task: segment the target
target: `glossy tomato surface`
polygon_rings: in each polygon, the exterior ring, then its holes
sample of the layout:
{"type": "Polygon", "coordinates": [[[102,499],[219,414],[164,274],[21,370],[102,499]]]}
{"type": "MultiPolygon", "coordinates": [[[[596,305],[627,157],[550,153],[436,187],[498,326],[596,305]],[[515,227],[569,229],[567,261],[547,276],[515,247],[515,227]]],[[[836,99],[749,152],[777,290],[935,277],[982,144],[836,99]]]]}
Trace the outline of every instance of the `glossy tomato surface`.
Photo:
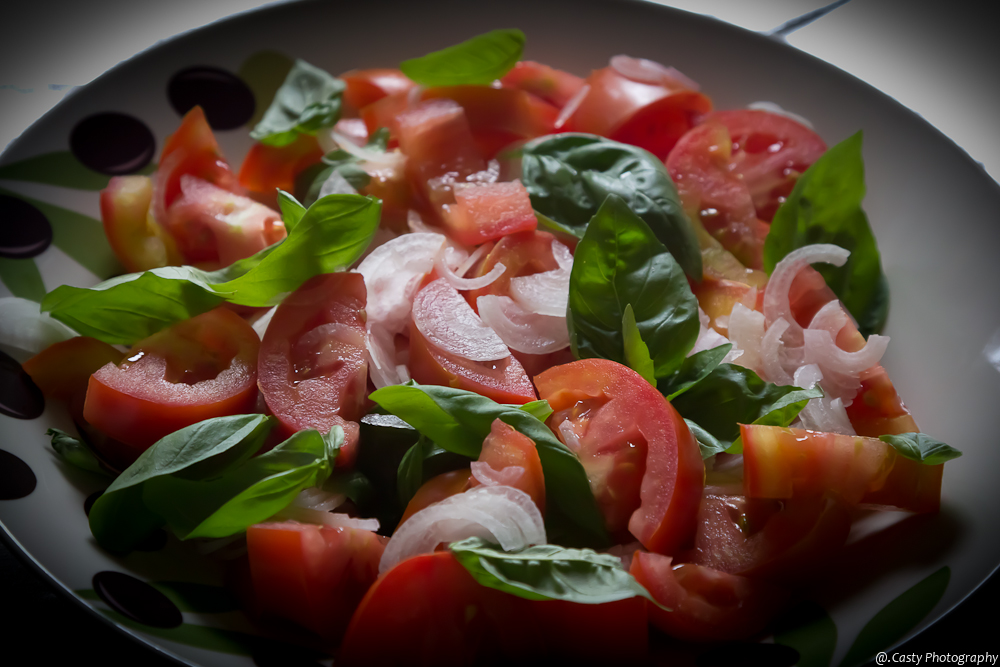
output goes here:
{"type": "Polygon", "coordinates": [[[183,260],[174,239],[155,218],[152,213],[153,185],[149,177],[137,175],[113,177],[100,196],[101,219],[106,236],[117,258],[128,272],[139,272],[164,266],[181,264],[183,260]]]}
{"type": "Polygon", "coordinates": [[[684,421],[662,395],[636,372],[618,363],[602,359],[585,359],[549,369],[535,378],[540,397],[549,401],[554,412],[547,423],[560,438],[579,454],[609,532],[623,543],[637,538],[650,552],[671,553],[687,545],[694,535],[697,509],[704,482],[704,467],[699,448],[684,421]]]}
{"type": "Polygon", "coordinates": [[[518,181],[511,182],[475,184],[471,183],[455,184],[453,188],[456,203],[450,206],[443,218],[451,236],[460,243],[467,246],[477,246],[485,242],[500,239],[505,235],[534,230],[538,225],[526,188],[518,181]]]}
{"type": "MultiPolygon", "coordinates": [[[[545,481],[541,463],[534,441],[499,419],[495,419],[491,427],[491,432],[484,440],[478,462],[489,467],[485,472],[491,482],[519,489],[527,493],[544,516],[545,508],[545,481]]],[[[470,480],[470,487],[478,486],[481,482],[475,477],[470,480]]]]}

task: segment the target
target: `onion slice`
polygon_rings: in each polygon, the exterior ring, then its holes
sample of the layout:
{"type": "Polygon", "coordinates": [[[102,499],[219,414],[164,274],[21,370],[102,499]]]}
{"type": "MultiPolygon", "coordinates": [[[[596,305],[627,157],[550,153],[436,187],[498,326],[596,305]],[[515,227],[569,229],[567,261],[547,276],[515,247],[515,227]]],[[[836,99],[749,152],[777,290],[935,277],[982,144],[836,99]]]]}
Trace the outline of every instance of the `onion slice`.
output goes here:
{"type": "Polygon", "coordinates": [[[446,260],[446,255],[449,248],[445,244],[439,251],[435,257],[435,266],[442,277],[453,287],[458,290],[469,290],[480,289],[489,285],[505,272],[506,268],[504,264],[498,263],[485,275],[474,278],[465,278],[464,275],[474,262],[473,257],[477,259],[482,256],[481,247],[461,263],[457,271],[452,269],[446,260]]]}
{"type": "Polygon", "coordinates": [[[506,358],[511,352],[495,331],[484,323],[464,298],[443,278],[439,278],[420,290],[414,298],[412,313],[414,324],[429,342],[442,350],[473,361],[491,361],[506,358]]]}
{"type": "Polygon", "coordinates": [[[572,255],[567,247],[555,239],[552,244],[552,252],[559,268],[549,271],[510,278],[510,296],[526,311],[543,315],[565,317],[568,305],[569,285],[573,261],[572,255]]]}
{"type": "Polygon", "coordinates": [[[0,344],[14,352],[21,352],[19,361],[24,361],[55,343],[70,339],[78,335],[74,330],[45,313],[41,313],[39,303],[25,299],[11,296],[0,298],[0,344]]]}
{"type": "Polygon", "coordinates": [[[764,295],[763,310],[766,321],[769,326],[779,319],[784,319],[788,324],[787,336],[786,340],[789,344],[797,346],[802,343],[802,327],[797,324],[792,316],[789,295],[790,288],[795,278],[802,269],[813,263],[826,263],[838,266],[844,266],[851,252],[831,244],[812,244],[792,251],[777,263],[767,284],[764,295]]]}
{"type": "Polygon", "coordinates": [[[357,271],[364,276],[367,292],[366,312],[368,325],[379,324],[392,334],[401,333],[406,329],[413,299],[423,277],[434,267],[434,258],[446,240],[445,235],[433,233],[409,233],[395,238],[374,249],[358,266],[357,271]]]}
{"type": "Polygon", "coordinates": [[[454,495],[416,512],[399,527],[388,542],[379,565],[379,574],[382,575],[402,560],[419,554],[432,552],[440,543],[447,543],[471,537],[479,537],[498,542],[505,552],[547,542],[542,515],[528,494],[521,490],[506,486],[478,486],[468,491],[454,495]]]}
{"type": "Polygon", "coordinates": [[[483,295],[476,300],[481,320],[494,331],[507,347],[516,351],[531,354],[546,354],[563,349],[570,344],[567,324],[565,316],[560,317],[528,312],[522,308],[510,298],[493,295],[483,295]]]}

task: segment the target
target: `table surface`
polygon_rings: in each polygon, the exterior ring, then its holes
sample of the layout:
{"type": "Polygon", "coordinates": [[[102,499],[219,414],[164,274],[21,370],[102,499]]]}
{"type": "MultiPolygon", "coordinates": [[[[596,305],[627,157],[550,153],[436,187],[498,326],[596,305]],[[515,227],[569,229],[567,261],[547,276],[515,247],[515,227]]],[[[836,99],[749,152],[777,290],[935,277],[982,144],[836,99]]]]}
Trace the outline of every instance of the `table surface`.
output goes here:
{"type": "MultiPolygon", "coordinates": [[[[789,43],[858,77],[915,111],[959,145],[995,179],[1000,181],[1000,137],[994,117],[1000,105],[1000,40],[996,40],[992,21],[984,20],[984,3],[960,0],[945,3],[908,0],[852,0],[785,36],[789,43]]],[[[60,0],[34,0],[5,7],[5,37],[0,42],[0,151],[76,86],[84,85],[119,62],[167,38],[236,13],[273,3],[256,0],[173,0],[169,3],[146,0],[92,0],[71,5],[60,0]]],[[[49,664],[86,655],[100,655],[108,667],[140,664],[150,667],[175,664],[128,639],[62,596],[0,543],[0,635],[6,652],[19,646],[33,650],[32,660],[6,664],[49,664]]],[[[1000,594],[1000,576],[994,576],[953,612],[899,649],[896,653],[1000,653],[1000,641],[991,629],[998,616],[994,602],[1000,594]]],[[[752,30],[767,31],[827,4],[822,0],[676,0],[660,3],[712,16],[752,30]]]]}

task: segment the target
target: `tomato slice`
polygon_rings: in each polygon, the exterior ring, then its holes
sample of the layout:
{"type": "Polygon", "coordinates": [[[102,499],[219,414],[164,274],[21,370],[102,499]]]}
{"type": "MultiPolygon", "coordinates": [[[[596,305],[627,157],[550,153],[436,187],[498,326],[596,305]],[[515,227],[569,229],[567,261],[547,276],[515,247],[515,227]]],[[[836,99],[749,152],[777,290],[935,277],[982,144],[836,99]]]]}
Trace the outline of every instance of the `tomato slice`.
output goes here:
{"type": "Polygon", "coordinates": [[[181,264],[183,259],[172,236],[159,224],[152,214],[153,184],[149,177],[137,175],[113,177],[100,195],[101,217],[105,234],[116,256],[128,272],[139,272],[164,266],[181,264]]]}
{"type": "Polygon", "coordinates": [[[471,476],[471,470],[466,468],[447,472],[437,475],[426,481],[417,491],[408,503],[402,516],[397,524],[397,528],[415,513],[424,509],[430,505],[467,490],[470,486],[471,476]]]}
{"type": "Polygon", "coordinates": [[[537,225],[537,219],[533,210],[527,190],[518,180],[511,182],[474,184],[470,183],[455,184],[453,188],[456,203],[449,206],[443,217],[451,237],[463,245],[476,246],[488,241],[499,239],[509,234],[534,230],[537,225]]]}
{"type": "Polygon", "coordinates": [[[557,269],[558,265],[552,253],[552,244],[555,238],[552,234],[535,229],[506,235],[497,242],[484,260],[474,272],[477,277],[489,273],[497,264],[502,263],[505,267],[504,272],[488,286],[466,292],[466,297],[472,307],[478,312],[477,301],[478,297],[486,295],[510,296],[510,282],[513,277],[524,276],[557,269]]]}
{"type": "Polygon", "coordinates": [[[309,135],[301,134],[295,141],[285,146],[272,146],[256,142],[248,152],[239,170],[238,180],[240,185],[250,191],[262,201],[272,208],[277,207],[277,190],[280,189],[290,193],[295,191],[295,178],[309,166],[318,163],[324,154],[315,137],[309,135]]]}
{"type": "Polygon", "coordinates": [[[584,84],[584,79],[573,74],[533,61],[521,60],[500,80],[503,86],[522,90],[532,94],[561,109],[581,90],[584,84]]]}
{"type": "Polygon", "coordinates": [[[367,359],[364,309],[367,295],[363,275],[356,273],[330,273],[316,275],[305,282],[278,306],[264,335],[259,354],[259,386],[268,407],[279,420],[286,435],[302,430],[313,428],[325,433],[336,424],[344,428],[345,440],[337,460],[337,467],[351,467],[356,453],[359,428],[357,422],[364,413],[364,403],[367,393],[367,359]]]}
{"type": "Polygon", "coordinates": [[[601,359],[585,359],[549,369],[535,378],[540,397],[549,401],[554,412],[547,423],[580,457],[609,532],[622,542],[631,541],[630,533],[648,549],[660,553],[672,553],[690,542],[695,530],[697,509],[704,482],[704,466],[698,446],[684,421],[662,395],[636,372],[613,361],[601,359]],[[572,431],[576,436],[568,441],[564,429],[572,431]]]}
{"type": "Polygon", "coordinates": [[[655,82],[632,80],[610,66],[595,71],[585,80],[590,89],[567,121],[564,130],[596,134],[646,149],[661,159],[665,159],[678,140],[705,114],[712,108],[710,99],[699,92],[685,88],[678,84],[665,81],[655,82]]]}
{"type": "Polygon", "coordinates": [[[520,363],[513,355],[496,361],[476,362],[447,352],[430,343],[412,322],[409,329],[409,358],[408,365],[412,378],[419,383],[454,387],[474,392],[500,403],[514,403],[521,404],[536,400],[535,389],[520,363]]]}
{"type": "MultiPolygon", "coordinates": [[[[545,509],[545,482],[542,467],[534,441],[499,419],[495,419],[491,427],[491,432],[484,441],[478,462],[487,464],[492,471],[490,475],[499,484],[519,489],[529,494],[543,516],[545,509]]],[[[478,486],[481,482],[473,476],[469,484],[470,488],[478,486]]]]}
{"type": "Polygon", "coordinates": [[[83,414],[86,421],[107,435],[132,447],[136,456],[162,437],[179,429],[212,417],[254,412],[257,397],[256,368],[259,339],[249,324],[229,309],[217,309],[178,323],[135,344],[123,362],[117,366],[109,362],[90,377],[83,414]]]}
{"type": "Polygon", "coordinates": [[[289,521],[257,524],[247,528],[247,547],[255,604],[261,615],[290,620],[333,642],[340,640],[355,609],[377,577],[379,561],[388,539],[367,530],[306,524],[289,521]]]}
{"type": "MultiPolygon", "coordinates": [[[[751,298],[753,288],[746,283],[720,278],[705,276],[700,283],[692,284],[691,288],[699,303],[699,307],[708,315],[712,327],[721,334],[728,337],[728,326],[723,326],[725,319],[720,322],[719,318],[729,318],[736,303],[743,303],[751,298]]],[[[763,304],[763,290],[758,290],[752,302],[752,309],[761,311],[763,304]]]]}
{"type": "Polygon", "coordinates": [[[647,605],[650,623],[667,634],[678,639],[697,642],[742,640],[750,638],[763,630],[788,599],[788,593],[768,582],[730,574],[692,563],[672,565],[673,557],[645,552],[635,552],[629,571],[667,611],[655,605],[647,605]]]}
{"type": "Polygon", "coordinates": [[[389,95],[400,93],[406,94],[416,84],[397,69],[385,68],[374,68],[362,70],[353,70],[346,72],[339,77],[347,85],[342,96],[346,104],[345,115],[353,114],[367,106],[389,95]]]}
{"type": "Polygon", "coordinates": [[[106,364],[118,365],[124,357],[124,353],[111,345],[90,337],[78,336],[54,344],[24,362],[22,368],[47,398],[70,400],[74,395],[86,393],[91,375],[106,364]]]}

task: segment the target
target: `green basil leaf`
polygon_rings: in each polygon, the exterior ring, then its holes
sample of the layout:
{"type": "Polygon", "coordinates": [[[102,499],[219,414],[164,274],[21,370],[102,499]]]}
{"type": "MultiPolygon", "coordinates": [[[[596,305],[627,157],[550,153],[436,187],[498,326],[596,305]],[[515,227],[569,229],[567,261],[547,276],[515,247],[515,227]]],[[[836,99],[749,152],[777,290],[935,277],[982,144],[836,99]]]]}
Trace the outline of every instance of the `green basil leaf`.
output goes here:
{"type": "Polygon", "coordinates": [[[732,344],[724,344],[713,348],[698,352],[685,358],[675,371],[658,380],[656,385],[659,391],[670,401],[686,391],[709,375],[722,361],[732,348],[732,344]]]}
{"type": "Polygon", "coordinates": [[[891,445],[899,455],[926,465],[937,465],[962,456],[960,451],[923,433],[905,433],[896,435],[883,435],[878,438],[891,445]]]}
{"type": "Polygon", "coordinates": [[[300,134],[313,134],[320,129],[334,126],[340,118],[342,94],[346,87],[345,83],[326,72],[302,60],[296,60],[263,117],[250,133],[252,138],[268,145],[281,146],[294,142],[300,134]]]}
{"type": "Polygon", "coordinates": [[[343,430],[335,425],[326,436],[314,430],[300,431],[266,453],[247,460],[217,477],[205,480],[186,479],[176,475],[158,476],[147,481],[143,486],[142,500],[151,511],[162,517],[179,538],[186,539],[197,537],[224,537],[243,531],[249,526],[267,519],[285,507],[304,489],[322,485],[330,475],[337,452],[343,441],[343,430]]]}
{"type": "Polygon", "coordinates": [[[359,508],[366,509],[375,499],[376,491],[371,481],[368,477],[358,470],[352,471],[336,471],[323,483],[322,488],[329,493],[338,494],[343,494],[359,508]]]}
{"type": "Polygon", "coordinates": [[[534,441],[542,466],[545,480],[547,505],[546,529],[573,541],[604,546],[609,539],[585,472],[577,456],[562,443],[543,422],[527,411],[514,406],[499,404],[475,393],[448,387],[410,383],[380,388],[370,395],[371,400],[408,423],[439,447],[472,459],[479,457],[483,441],[491,431],[493,421],[498,418],[534,441]]]}
{"type": "Polygon", "coordinates": [[[460,455],[437,446],[428,438],[421,436],[418,440],[404,455],[398,467],[397,480],[397,492],[400,505],[404,509],[422,485],[435,476],[458,469],[468,468],[473,459],[460,455]]]}
{"type": "Polygon", "coordinates": [[[877,245],[861,203],[865,195],[864,166],[862,155],[862,133],[859,132],[827,150],[797,181],[791,193],[775,214],[764,247],[764,268],[770,274],[776,264],[791,251],[806,245],[820,243],[834,244],[850,251],[851,255],[843,267],[824,265],[815,266],[858,323],[860,332],[866,336],[880,331],[884,325],[888,310],[888,284],[882,271],[877,245]]]}
{"type": "Polygon", "coordinates": [[[627,364],[622,326],[626,306],[631,305],[639,332],[653,361],[655,377],[665,376],[680,365],[695,342],[699,333],[698,304],[683,273],[674,258],[656,238],[643,220],[630,210],[625,201],[615,195],[609,195],[588,226],[575,251],[569,291],[568,322],[572,350],[578,358],[601,357],[627,364]]]}
{"type": "Polygon", "coordinates": [[[51,446],[64,461],[78,468],[104,476],[114,477],[114,473],[105,467],[84,442],[59,429],[49,428],[45,434],[51,437],[51,446]]]}
{"type": "Polygon", "coordinates": [[[628,366],[637,372],[652,385],[656,386],[656,380],[654,374],[654,365],[647,346],[642,339],[641,333],[638,328],[631,304],[626,304],[623,314],[622,325],[622,330],[625,360],[628,366]]]}
{"type": "Polygon", "coordinates": [[[207,272],[190,266],[168,267],[116,277],[89,289],[63,285],[50,292],[42,302],[42,309],[80,333],[113,344],[132,344],[174,323],[208,311],[226,301],[245,306],[273,306],[313,275],[347,269],[370,244],[379,223],[381,204],[379,200],[358,195],[330,195],[311,205],[284,240],[219,271],[207,272]]]}
{"type": "Polygon", "coordinates": [[[279,208],[286,231],[290,233],[293,228],[299,223],[306,212],[307,208],[292,195],[284,191],[279,189],[277,194],[279,208]]]}
{"type": "MultiPolygon", "coordinates": [[[[323,156],[320,163],[312,165],[301,172],[296,178],[295,189],[300,198],[306,205],[310,205],[321,197],[323,188],[328,179],[336,172],[355,190],[360,191],[370,183],[371,177],[361,166],[361,159],[341,149],[337,149],[323,156]]],[[[387,128],[378,128],[367,141],[366,148],[385,153],[389,136],[387,128]]]]}
{"type": "Polygon", "coordinates": [[[676,188],[662,161],[643,149],[594,135],[566,133],[545,136],[528,142],[522,149],[521,179],[529,193],[534,209],[580,236],[610,193],[621,197],[630,209],[645,221],[692,280],[700,281],[702,277],[701,252],[695,231],[681,205],[676,188]]]}
{"type": "Polygon", "coordinates": [[[537,400],[521,405],[516,405],[512,406],[529,413],[542,422],[546,421],[553,411],[547,400],[537,400]]]}
{"type": "Polygon", "coordinates": [[[703,460],[706,460],[727,450],[727,446],[721,442],[710,433],[695,422],[689,419],[685,419],[685,421],[696,440],[699,446],[703,460]]]}
{"type": "Polygon", "coordinates": [[[734,453],[732,446],[740,437],[739,424],[763,423],[771,425],[788,426],[809,399],[823,396],[819,387],[805,390],[792,386],[778,386],[764,381],[751,370],[732,364],[721,364],[702,380],[671,401],[674,408],[685,418],[694,421],[734,453]]]}
{"type": "Polygon", "coordinates": [[[474,84],[488,85],[505,75],[521,58],[525,41],[523,32],[516,29],[501,29],[482,34],[456,45],[416,58],[404,61],[400,65],[400,70],[414,82],[426,87],[474,84]]]}
{"type": "Polygon", "coordinates": [[[175,475],[214,477],[238,466],[259,450],[277,421],[272,417],[255,414],[214,418],[183,428],[161,439],[140,455],[136,461],[118,476],[92,506],[89,517],[90,528],[99,545],[113,551],[128,551],[151,531],[163,523],[162,518],[143,503],[143,486],[153,479],[175,475]]]}
{"type": "Polygon", "coordinates": [[[560,600],[585,604],[600,604],[641,596],[656,604],[651,594],[626,571],[617,557],[587,549],[572,549],[553,544],[536,545],[509,552],[478,537],[474,537],[450,544],[448,548],[479,584],[530,600],[560,600]]]}

